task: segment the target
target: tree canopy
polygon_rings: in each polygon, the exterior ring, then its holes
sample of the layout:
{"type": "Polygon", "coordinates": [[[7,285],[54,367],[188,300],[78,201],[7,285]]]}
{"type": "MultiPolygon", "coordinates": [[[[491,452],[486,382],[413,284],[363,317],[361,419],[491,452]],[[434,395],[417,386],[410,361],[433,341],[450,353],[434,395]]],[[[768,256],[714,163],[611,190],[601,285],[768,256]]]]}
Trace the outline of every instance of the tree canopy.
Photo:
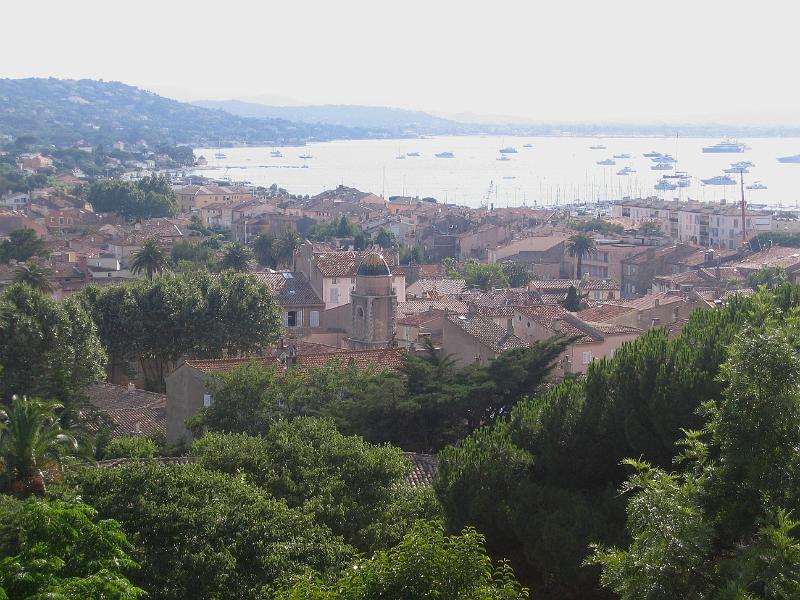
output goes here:
{"type": "Polygon", "coordinates": [[[251,275],[226,271],[214,277],[207,272],[199,272],[188,276],[170,275],[113,286],[88,286],[70,300],[85,307],[94,322],[109,358],[107,369],[110,374],[117,369],[124,369],[129,360],[139,360],[151,390],[163,390],[165,376],[181,356],[213,357],[245,355],[270,345],[280,333],[280,317],[274,296],[269,288],[251,275]]]}
{"type": "Polygon", "coordinates": [[[208,470],[199,465],[162,465],[148,460],[122,467],[88,469],[78,482],[81,495],[104,518],[117,520],[133,545],[131,555],[142,567],[131,576],[133,583],[145,589],[152,600],[182,600],[186,597],[232,599],[258,598],[261,588],[283,577],[311,568],[324,573],[336,572],[354,552],[327,528],[319,524],[304,510],[289,508],[285,502],[275,499],[266,491],[236,475],[208,470]]]}
{"type": "Polygon", "coordinates": [[[701,430],[689,431],[680,442],[676,459],[680,470],[672,473],[639,460],[626,461],[636,470],[621,489],[630,497],[627,507],[628,529],[632,539],[628,549],[597,547],[592,560],[603,567],[602,582],[625,600],[640,598],[794,598],[800,596],[800,540],[797,536],[799,522],[791,517],[800,507],[800,463],[796,450],[800,441],[800,356],[796,341],[797,322],[794,318],[787,326],[748,327],[737,339],[720,373],[727,386],[720,400],[702,406],[707,422],[701,430]]]}
{"type": "Polygon", "coordinates": [[[96,212],[115,212],[128,220],[173,216],[177,211],[176,198],[168,179],[155,175],[145,177],[134,182],[115,179],[99,180],[92,183],[87,192],[87,198],[96,212]]]}
{"type": "Polygon", "coordinates": [[[716,378],[732,340],[745,321],[779,317],[800,301],[798,289],[785,286],[752,298],[733,297],[727,306],[713,311],[695,311],[679,336],[670,340],[665,330],[656,328],[618,349],[613,358],[592,363],[584,379],[569,379],[517,403],[506,417],[477,430],[458,447],[448,447],[439,454],[440,466],[434,483],[451,531],[470,524],[486,535],[490,554],[510,558],[520,579],[541,598],[606,598],[606,593],[598,590],[598,567],[584,565],[592,541],[608,545],[624,544],[624,503],[616,491],[628,474],[620,462],[627,457],[638,457],[662,468],[670,465],[682,429],[698,428],[702,421],[696,412],[701,401],[720,398],[724,384],[716,378]]]}
{"type": "Polygon", "coordinates": [[[7,263],[11,260],[15,260],[18,262],[24,262],[35,256],[45,257],[45,247],[44,240],[38,236],[33,229],[18,229],[10,232],[7,239],[0,243],[0,262],[7,263]]]}
{"type": "Polygon", "coordinates": [[[74,408],[74,402],[80,398],[86,385],[102,377],[106,356],[94,323],[80,302],[73,298],[58,302],[23,284],[15,284],[0,292],[0,305],[4,308],[0,326],[0,400],[7,403],[14,394],[38,397],[48,400],[56,399],[66,404],[69,412],[74,408]]]}
{"type": "Polygon", "coordinates": [[[359,558],[353,561],[333,583],[326,582],[317,574],[298,575],[288,584],[266,595],[277,600],[305,600],[311,598],[322,600],[393,600],[404,598],[419,600],[522,600],[528,598],[528,591],[515,580],[513,571],[505,562],[495,567],[484,549],[484,538],[473,529],[467,527],[460,535],[446,536],[441,526],[420,522],[398,545],[387,551],[379,552],[369,558],[359,558]]]}
{"type": "Polygon", "coordinates": [[[126,577],[139,566],[129,557],[131,547],[118,522],[111,520],[98,520],[96,511],[87,505],[56,500],[46,501],[19,501],[6,496],[0,496],[0,598],[22,599],[55,598],[66,600],[82,600],[88,598],[102,598],[110,600],[134,600],[145,597],[145,591],[133,585],[126,577]]]}

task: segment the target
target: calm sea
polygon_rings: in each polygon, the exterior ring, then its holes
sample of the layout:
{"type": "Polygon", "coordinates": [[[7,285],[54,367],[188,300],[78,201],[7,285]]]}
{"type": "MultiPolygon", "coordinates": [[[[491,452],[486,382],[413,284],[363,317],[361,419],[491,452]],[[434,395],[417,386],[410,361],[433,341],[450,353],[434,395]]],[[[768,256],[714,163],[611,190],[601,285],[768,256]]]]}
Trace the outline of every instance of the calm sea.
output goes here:
{"type": "Polygon", "coordinates": [[[755,164],[744,177],[745,187],[760,181],[768,189],[744,191],[749,203],[788,207],[800,206],[800,164],[784,164],[775,160],[780,156],[800,154],[800,138],[759,138],[738,140],[751,148],[743,153],[703,154],[702,147],[714,144],[720,139],[676,138],[616,138],[459,136],[404,140],[371,140],[316,143],[303,147],[273,148],[255,147],[222,149],[227,158],[215,158],[218,148],[195,149],[195,154],[207,157],[209,168],[198,170],[197,174],[268,186],[274,183],[292,193],[312,195],[341,184],[385,195],[431,196],[440,201],[477,207],[487,199],[496,206],[543,205],[563,204],[577,200],[611,200],[623,197],[656,195],[663,198],[691,198],[702,201],[736,200],[740,198],[739,174],[734,174],[737,185],[703,185],[700,180],[720,175],[733,162],[746,160],[755,164]],[[652,151],[673,155],[678,161],[676,169],[691,174],[691,186],[673,191],[656,191],[654,186],[667,171],[650,170],[653,163],[642,154],[652,151]],[[518,151],[507,161],[499,161],[499,149],[510,145],[518,151]],[[596,164],[616,155],[630,153],[631,159],[618,158],[612,167],[596,164]],[[452,152],[455,158],[435,158],[436,153],[452,152]],[[629,175],[617,175],[626,165],[635,171],[629,175]],[[272,150],[281,150],[283,158],[270,157],[272,150]],[[600,144],[606,149],[589,149],[600,144]],[[418,151],[419,157],[406,156],[418,151]],[[308,153],[312,158],[302,159],[308,153]]]}

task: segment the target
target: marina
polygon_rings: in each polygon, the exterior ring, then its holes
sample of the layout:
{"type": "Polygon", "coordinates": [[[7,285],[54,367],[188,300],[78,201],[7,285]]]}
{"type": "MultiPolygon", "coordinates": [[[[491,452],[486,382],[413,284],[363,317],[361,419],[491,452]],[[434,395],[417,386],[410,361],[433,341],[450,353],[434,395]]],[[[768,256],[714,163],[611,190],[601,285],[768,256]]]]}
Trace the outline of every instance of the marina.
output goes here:
{"type": "Polygon", "coordinates": [[[390,196],[432,197],[443,202],[479,207],[490,181],[498,182],[492,198],[497,206],[552,205],[589,201],[609,201],[624,197],[653,196],[715,202],[739,197],[739,172],[724,174],[725,169],[744,167],[744,186],[762,185],[745,190],[761,203],[794,207],[800,203],[800,138],[750,138],[739,141],[750,148],[733,159],[730,153],[705,153],[702,149],[718,143],[719,139],[660,137],[597,138],[581,137],[519,137],[481,136],[450,136],[396,140],[355,140],[315,143],[302,148],[224,147],[225,160],[213,158],[219,148],[197,148],[194,153],[205,156],[209,165],[195,169],[195,174],[227,181],[249,181],[267,187],[274,183],[296,194],[313,194],[342,184],[390,196]],[[518,148],[535,147],[535,151],[499,155],[498,148],[518,148]],[[630,159],[614,159],[616,166],[596,164],[610,156],[631,155],[630,159]],[[664,175],[677,189],[654,189],[664,175]],[[598,145],[606,146],[606,154],[589,148],[598,145]],[[283,158],[270,157],[271,150],[281,151],[283,158]],[[401,153],[410,159],[395,160],[401,153]],[[668,178],[683,172],[687,177],[668,178]],[[503,155],[511,160],[496,160],[503,155]],[[651,169],[658,164],[667,168],[651,169]],[[315,157],[302,159],[298,155],[315,157]]]}

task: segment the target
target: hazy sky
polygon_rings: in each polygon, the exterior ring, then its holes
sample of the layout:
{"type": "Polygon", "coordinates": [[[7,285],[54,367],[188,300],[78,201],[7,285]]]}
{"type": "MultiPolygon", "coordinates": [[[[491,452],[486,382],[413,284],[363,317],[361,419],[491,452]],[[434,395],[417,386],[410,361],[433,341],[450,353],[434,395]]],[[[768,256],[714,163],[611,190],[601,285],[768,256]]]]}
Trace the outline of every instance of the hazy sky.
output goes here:
{"type": "Polygon", "coordinates": [[[100,78],[133,84],[178,99],[293,99],[301,102],[382,105],[450,113],[513,115],[536,120],[599,121],[713,121],[731,123],[800,123],[800,77],[798,73],[800,8],[795,2],[763,0],[572,1],[568,0],[486,1],[450,0],[356,1],[346,0],[218,1],[134,0],[4,2],[0,44],[0,77],[100,78]]]}

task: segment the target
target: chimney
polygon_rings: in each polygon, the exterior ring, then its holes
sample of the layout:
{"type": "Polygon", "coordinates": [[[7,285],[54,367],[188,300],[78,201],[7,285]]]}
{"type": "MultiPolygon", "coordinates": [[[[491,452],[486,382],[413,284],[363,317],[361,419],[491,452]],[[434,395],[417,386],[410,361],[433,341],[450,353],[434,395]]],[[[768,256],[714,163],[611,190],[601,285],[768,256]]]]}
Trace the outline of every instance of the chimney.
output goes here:
{"type": "Polygon", "coordinates": [[[130,392],[136,391],[136,387],[134,382],[129,382],[127,386],[127,391],[130,392]]]}
{"type": "Polygon", "coordinates": [[[654,301],[654,307],[659,307],[660,303],[660,299],[659,298],[655,298],[654,301]]]}
{"type": "Polygon", "coordinates": [[[507,319],[507,331],[508,335],[512,335],[514,334],[513,323],[513,315],[511,318],[507,319]]]}

